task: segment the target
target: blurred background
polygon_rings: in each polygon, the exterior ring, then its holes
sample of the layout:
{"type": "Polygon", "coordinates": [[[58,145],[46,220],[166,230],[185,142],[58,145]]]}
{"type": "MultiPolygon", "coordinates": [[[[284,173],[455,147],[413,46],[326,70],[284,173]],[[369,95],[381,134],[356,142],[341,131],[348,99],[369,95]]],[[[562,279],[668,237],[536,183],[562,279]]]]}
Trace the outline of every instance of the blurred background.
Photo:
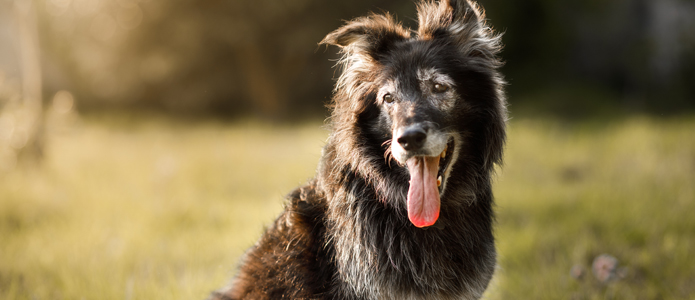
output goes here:
{"type": "MultiPolygon", "coordinates": [[[[393,12],[406,27],[417,28],[413,1],[217,0],[0,0],[0,299],[77,299],[200,298],[234,274],[235,261],[279,211],[282,195],[312,175],[328,132],[321,129],[336,76],[337,49],[317,45],[324,36],[348,20],[372,12],[393,12]]],[[[695,83],[695,3],[691,0],[642,0],[520,1],[480,0],[494,29],[504,33],[504,61],[511,120],[506,163],[497,182],[501,266],[490,299],[691,299],[695,293],[695,271],[691,268],[695,251],[695,223],[687,212],[695,210],[695,83]],[[622,267],[615,267],[611,283],[591,277],[593,259],[605,252],[616,257],[622,267]]]]}
{"type": "MultiPolygon", "coordinates": [[[[3,0],[0,12],[0,66],[6,86],[25,76],[38,76],[43,82],[41,96],[48,102],[60,89],[72,93],[78,110],[146,109],[178,114],[212,114],[233,117],[249,114],[272,118],[298,118],[326,114],[323,104],[330,98],[335,69],[331,68],[336,50],[317,46],[318,41],[343,22],[371,11],[387,11],[397,14],[405,25],[416,28],[414,5],[409,1],[333,1],[291,0],[226,1],[97,0],[3,0]]],[[[512,108],[545,110],[555,113],[592,115],[598,108],[614,111],[672,112],[695,107],[695,88],[691,81],[695,75],[695,3],[686,0],[518,1],[481,0],[494,28],[504,33],[505,50],[503,54],[512,108]]]]}

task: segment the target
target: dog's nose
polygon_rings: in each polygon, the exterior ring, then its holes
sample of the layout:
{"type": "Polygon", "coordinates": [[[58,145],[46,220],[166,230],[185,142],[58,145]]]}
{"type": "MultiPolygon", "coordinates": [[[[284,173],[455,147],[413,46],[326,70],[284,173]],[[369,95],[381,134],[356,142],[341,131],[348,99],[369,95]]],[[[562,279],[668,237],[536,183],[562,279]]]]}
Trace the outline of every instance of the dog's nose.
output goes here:
{"type": "Polygon", "coordinates": [[[397,138],[397,142],[407,151],[420,149],[423,145],[427,137],[426,131],[423,128],[417,127],[415,128],[410,128],[406,130],[397,138]]]}

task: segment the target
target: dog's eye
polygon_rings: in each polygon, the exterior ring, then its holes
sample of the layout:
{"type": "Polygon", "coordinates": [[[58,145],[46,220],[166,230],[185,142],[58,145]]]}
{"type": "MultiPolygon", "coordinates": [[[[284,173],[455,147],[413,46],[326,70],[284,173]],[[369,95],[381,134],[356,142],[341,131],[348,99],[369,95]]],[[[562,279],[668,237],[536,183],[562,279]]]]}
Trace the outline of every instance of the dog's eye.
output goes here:
{"type": "Polygon", "coordinates": [[[436,83],[438,84],[434,84],[433,88],[434,92],[438,93],[442,93],[447,91],[449,88],[449,86],[442,84],[436,83]]]}
{"type": "Polygon", "coordinates": [[[384,102],[388,103],[392,103],[394,100],[392,95],[390,94],[385,94],[383,97],[384,102]]]}

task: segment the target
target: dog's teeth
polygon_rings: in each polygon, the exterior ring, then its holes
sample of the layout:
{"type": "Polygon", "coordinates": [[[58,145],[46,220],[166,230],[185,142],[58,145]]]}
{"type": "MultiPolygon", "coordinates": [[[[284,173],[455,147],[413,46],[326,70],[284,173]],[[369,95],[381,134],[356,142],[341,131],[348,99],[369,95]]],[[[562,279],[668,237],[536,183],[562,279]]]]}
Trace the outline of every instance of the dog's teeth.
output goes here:
{"type": "Polygon", "coordinates": [[[437,181],[437,186],[440,187],[442,183],[442,176],[438,176],[437,181]]]}
{"type": "Polygon", "coordinates": [[[446,157],[446,150],[444,150],[441,154],[440,156],[442,159],[446,157]]]}

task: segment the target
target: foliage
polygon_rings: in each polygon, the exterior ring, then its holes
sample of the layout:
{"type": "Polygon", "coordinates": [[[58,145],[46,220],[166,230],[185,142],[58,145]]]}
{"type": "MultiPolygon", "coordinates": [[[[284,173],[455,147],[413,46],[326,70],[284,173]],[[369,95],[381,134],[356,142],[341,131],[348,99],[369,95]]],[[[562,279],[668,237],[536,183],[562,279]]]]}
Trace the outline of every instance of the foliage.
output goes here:
{"type": "MultiPolygon", "coordinates": [[[[186,123],[153,116],[76,119],[49,127],[45,164],[0,174],[0,299],[201,299],[230,279],[241,253],[257,239],[263,229],[281,209],[281,197],[313,174],[327,133],[317,121],[282,128],[251,121],[238,121],[232,124],[212,121],[186,123]]],[[[695,207],[695,153],[694,118],[667,120],[635,117],[608,122],[570,123],[547,119],[512,119],[504,167],[499,172],[495,188],[498,214],[497,235],[500,267],[487,298],[491,299],[689,299],[695,296],[695,272],[689,263],[695,247],[695,220],[690,216],[695,207]],[[616,257],[626,273],[623,279],[604,285],[588,274],[578,281],[569,275],[573,264],[589,269],[593,258],[605,252],[616,257]]]]}
{"type": "MultiPolygon", "coordinates": [[[[397,15],[407,26],[416,27],[414,1],[287,1],[271,0],[255,1],[73,0],[36,0],[40,5],[43,18],[41,29],[46,71],[45,82],[49,93],[64,89],[74,92],[82,110],[113,107],[146,108],[186,114],[212,113],[234,115],[251,112],[269,118],[288,118],[300,113],[314,115],[326,113],[319,108],[330,99],[336,49],[318,48],[317,43],[343,21],[372,12],[387,11],[397,15]]],[[[618,96],[607,100],[609,104],[643,111],[694,108],[695,91],[690,83],[695,71],[695,5],[686,0],[672,1],[612,0],[556,1],[540,0],[518,1],[480,0],[494,28],[505,33],[503,58],[507,63],[503,71],[510,83],[510,100],[514,105],[542,106],[531,98],[518,96],[541,92],[549,87],[573,85],[618,96]]],[[[558,98],[572,97],[572,90],[566,90],[558,98]]]]}
{"type": "MultiPolygon", "coordinates": [[[[123,107],[130,108],[147,108],[185,114],[213,113],[236,116],[251,112],[266,117],[289,117],[289,113],[310,112],[316,115],[330,96],[333,83],[330,59],[336,58],[335,50],[319,49],[318,44],[326,34],[341,24],[341,20],[354,17],[355,12],[366,13],[371,7],[362,5],[360,11],[353,2],[329,2],[312,0],[290,1],[265,0],[261,1],[141,1],[90,0],[60,1],[45,0],[43,30],[47,59],[59,67],[47,84],[59,84],[67,79],[80,100],[82,109],[123,107]]],[[[377,6],[390,1],[376,1],[377,6]]]]}

